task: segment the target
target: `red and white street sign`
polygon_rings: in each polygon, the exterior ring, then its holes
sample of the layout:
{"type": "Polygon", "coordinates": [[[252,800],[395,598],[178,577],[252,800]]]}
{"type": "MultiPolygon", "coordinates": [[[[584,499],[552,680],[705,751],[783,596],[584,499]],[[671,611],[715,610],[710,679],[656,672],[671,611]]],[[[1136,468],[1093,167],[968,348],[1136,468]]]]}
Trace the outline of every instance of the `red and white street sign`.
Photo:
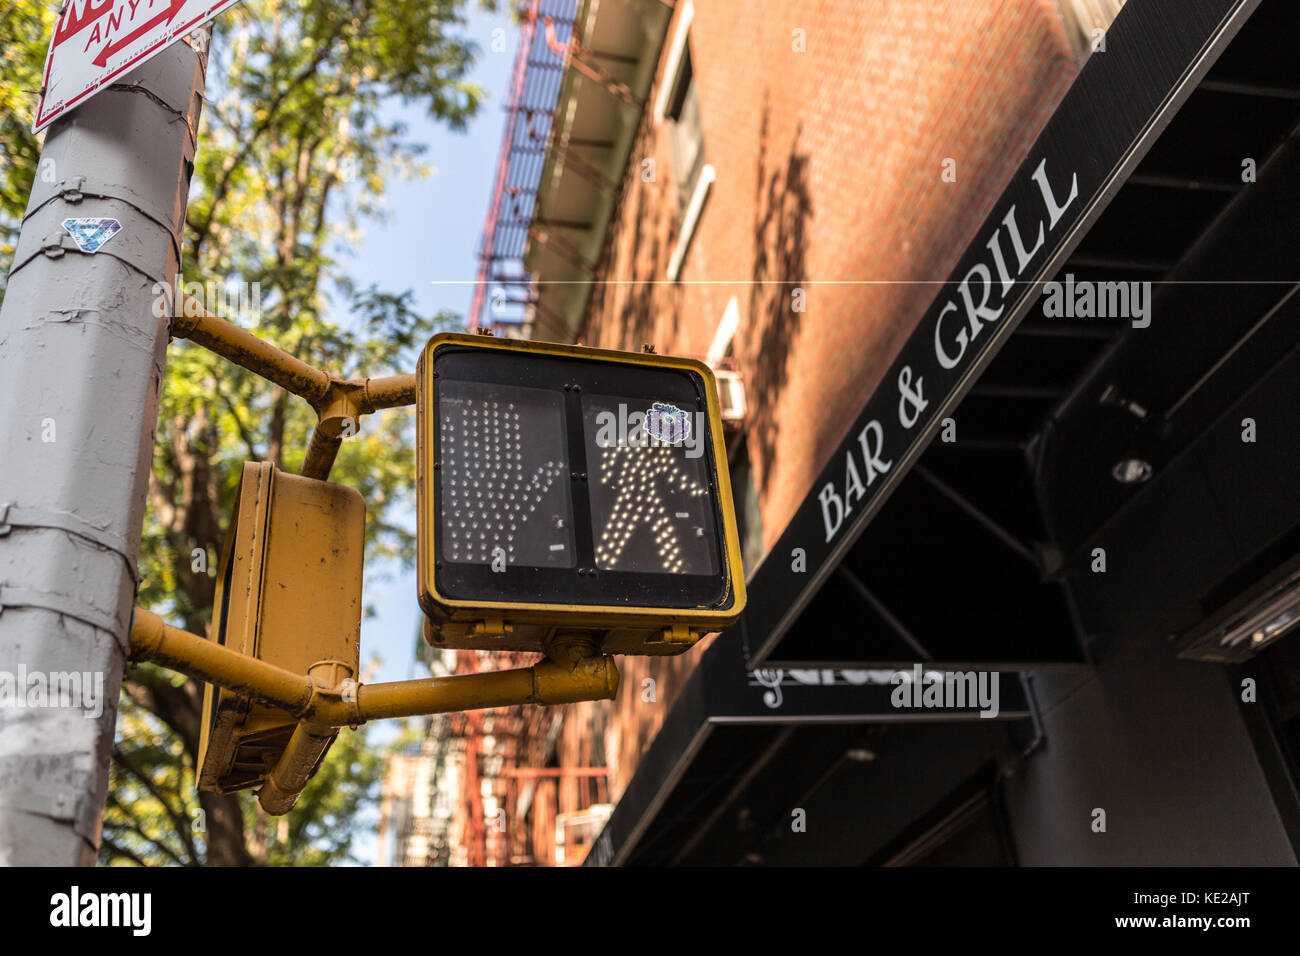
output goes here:
{"type": "Polygon", "coordinates": [[[240,0],[67,0],[54,32],[46,62],[43,86],[33,131],[37,133],[61,115],[81,103],[128,70],[150,59],[165,47],[232,6],[240,0]]]}

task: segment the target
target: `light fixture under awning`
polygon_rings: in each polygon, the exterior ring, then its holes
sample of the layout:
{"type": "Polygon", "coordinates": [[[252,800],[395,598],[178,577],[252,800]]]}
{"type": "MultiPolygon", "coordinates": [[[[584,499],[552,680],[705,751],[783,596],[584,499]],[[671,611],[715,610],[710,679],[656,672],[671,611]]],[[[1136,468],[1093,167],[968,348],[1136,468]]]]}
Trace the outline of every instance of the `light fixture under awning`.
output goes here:
{"type": "Polygon", "coordinates": [[[1241,662],[1249,659],[1285,635],[1300,627],[1300,556],[1265,578],[1230,604],[1184,635],[1178,656],[1188,659],[1227,663],[1241,662]]]}

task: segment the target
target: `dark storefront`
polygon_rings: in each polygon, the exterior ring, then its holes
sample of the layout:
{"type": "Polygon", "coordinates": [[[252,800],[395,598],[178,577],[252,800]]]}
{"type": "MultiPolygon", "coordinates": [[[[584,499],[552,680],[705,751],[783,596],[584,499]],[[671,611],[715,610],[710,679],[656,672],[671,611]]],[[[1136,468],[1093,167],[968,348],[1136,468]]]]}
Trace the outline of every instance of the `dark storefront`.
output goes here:
{"type": "Polygon", "coordinates": [[[672,709],[588,860],[589,864],[1295,864],[1300,847],[1300,638],[1286,636],[1300,606],[1300,133],[1300,90],[1292,63],[1300,11],[1290,0],[1129,0],[968,249],[764,563],[752,574],[745,618],[712,644],[672,709]],[[995,719],[980,718],[977,706],[897,706],[890,674],[919,665],[926,672],[996,673],[1001,702],[995,719]]]}

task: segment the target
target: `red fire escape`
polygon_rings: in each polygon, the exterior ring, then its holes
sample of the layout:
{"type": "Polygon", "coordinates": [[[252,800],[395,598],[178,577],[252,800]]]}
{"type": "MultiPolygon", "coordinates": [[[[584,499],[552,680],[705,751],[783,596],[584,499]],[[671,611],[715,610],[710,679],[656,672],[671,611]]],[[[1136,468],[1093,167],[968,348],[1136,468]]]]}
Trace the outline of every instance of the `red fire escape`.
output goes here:
{"type": "Polygon", "coordinates": [[[531,0],[521,14],[520,42],[510,86],[505,132],[479,252],[479,266],[469,316],[469,327],[519,326],[526,322],[534,299],[532,278],[525,271],[523,261],[533,220],[535,202],[566,60],[566,47],[554,39],[557,24],[571,34],[577,0],[531,0]]]}

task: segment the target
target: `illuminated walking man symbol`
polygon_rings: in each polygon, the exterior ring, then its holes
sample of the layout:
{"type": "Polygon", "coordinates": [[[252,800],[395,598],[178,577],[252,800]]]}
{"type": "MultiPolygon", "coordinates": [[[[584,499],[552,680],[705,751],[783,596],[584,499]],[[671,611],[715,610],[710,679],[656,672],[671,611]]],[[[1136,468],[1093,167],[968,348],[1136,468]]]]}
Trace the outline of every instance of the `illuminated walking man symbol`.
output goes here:
{"type": "MultiPolygon", "coordinates": [[[[602,530],[596,549],[597,565],[607,568],[616,567],[630,539],[639,528],[645,527],[651,535],[664,572],[677,573],[683,570],[682,545],[667,502],[667,494],[674,493],[696,498],[708,496],[708,489],[682,472],[671,446],[639,447],[622,445],[607,449],[602,459],[599,481],[602,486],[614,485],[617,490],[617,499],[602,530]]],[[[703,535],[703,528],[696,528],[696,535],[703,535]]]]}

